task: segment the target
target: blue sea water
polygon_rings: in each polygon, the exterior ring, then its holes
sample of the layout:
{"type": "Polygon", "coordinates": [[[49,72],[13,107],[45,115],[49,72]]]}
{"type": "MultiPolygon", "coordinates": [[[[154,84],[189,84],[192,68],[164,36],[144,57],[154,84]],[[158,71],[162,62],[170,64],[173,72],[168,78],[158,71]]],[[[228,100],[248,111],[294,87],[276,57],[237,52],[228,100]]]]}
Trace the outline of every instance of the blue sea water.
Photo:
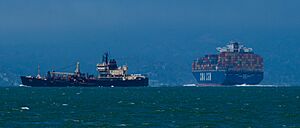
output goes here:
{"type": "Polygon", "coordinates": [[[239,127],[255,128],[260,127],[289,127],[291,128],[300,127],[300,87],[167,87],[125,88],[42,88],[20,87],[14,87],[12,88],[0,88],[0,127],[146,127],[196,127],[220,127],[224,128],[239,127]]]}

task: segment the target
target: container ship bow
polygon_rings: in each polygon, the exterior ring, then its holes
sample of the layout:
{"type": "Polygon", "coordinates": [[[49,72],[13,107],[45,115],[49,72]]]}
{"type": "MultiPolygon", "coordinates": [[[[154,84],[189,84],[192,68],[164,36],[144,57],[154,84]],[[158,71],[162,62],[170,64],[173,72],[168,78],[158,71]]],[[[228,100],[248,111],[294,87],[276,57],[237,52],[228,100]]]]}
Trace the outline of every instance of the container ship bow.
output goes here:
{"type": "Polygon", "coordinates": [[[71,73],[62,72],[48,71],[46,76],[44,77],[43,78],[40,74],[40,70],[36,77],[28,76],[21,76],[21,80],[23,85],[34,87],[70,87],[68,86],[75,87],[133,87],[148,86],[149,81],[147,77],[145,75],[137,74],[127,74],[128,68],[129,67],[125,66],[118,67],[115,59],[109,59],[108,53],[103,54],[103,62],[96,65],[96,69],[98,72],[98,76],[91,75],[83,73],[80,72],[80,67],[79,62],[77,63],[75,72],[71,73]]]}
{"type": "Polygon", "coordinates": [[[247,84],[248,85],[254,85],[258,84],[263,80],[264,74],[263,58],[260,56],[254,53],[252,48],[247,48],[239,43],[237,42],[231,42],[225,47],[217,48],[218,54],[210,54],[198,59],[193,62],[192,67],[192,72],[195,78],[200,86],[213,86],[224,85],[226,86],[247,84]]]}

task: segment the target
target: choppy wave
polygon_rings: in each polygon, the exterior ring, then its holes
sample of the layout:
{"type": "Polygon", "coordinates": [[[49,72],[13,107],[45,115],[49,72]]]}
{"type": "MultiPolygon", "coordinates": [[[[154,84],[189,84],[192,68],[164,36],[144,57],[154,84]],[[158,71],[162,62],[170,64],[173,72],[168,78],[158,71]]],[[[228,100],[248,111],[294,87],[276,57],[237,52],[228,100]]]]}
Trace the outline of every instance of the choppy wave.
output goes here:
{"type": "Polygon", "coordinates": [[[1,114],[0,124],[4,127],[65,127],[67,123],[75,127],[170,127],[228,127],[228,124],[233,127],[259,127],[263,126],[270,127],[283,127],[282,125],[289,127],[297,127],[299,123],[299,108],[294,106],[300,106],[300,88],[265,88],[257,87],[209,88],[197,88],[193,87],[181,88],[167,88],[129,88],[119,89],[75,88],[0,88],[1,96],[0,94],[1,103],[5,105],[1,109],[0,116],[1,114]],[[267,122],[257,117],[258,114],[263,115],[268,115],[268,119],[277,119],[281,121],[267,122]],[[248,125],[242,123],[232,123],[234,122],[256,122],[248,125]],[[57,116],[57,113],[63,113],[63,116],[57,116]],[[125,117],[127,117],[126,120],[119,120],[125,117]],[[75,95],[79,92],[82,95],[75,95]]]}

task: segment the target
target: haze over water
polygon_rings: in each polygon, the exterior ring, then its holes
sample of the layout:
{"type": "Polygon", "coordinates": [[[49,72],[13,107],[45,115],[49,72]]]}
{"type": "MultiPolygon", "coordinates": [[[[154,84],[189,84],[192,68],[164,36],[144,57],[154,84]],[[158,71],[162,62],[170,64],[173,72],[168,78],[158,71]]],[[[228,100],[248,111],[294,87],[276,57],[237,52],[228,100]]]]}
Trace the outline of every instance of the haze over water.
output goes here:
{"type": "MultiPolygon", "coordinates": [[[[120,0],[111,1],[107,0],[98,1],[90,0],[83,1],[79,0],[53,0],[49,1],[29,0],[25,1],[15,0],[0,0],[0,54],[1,60],[0,67],[0,83],[13,85],[17,85],[20,75],[36,75],[37,64],[41,66],[41,72],[45,73],[53,68],[59,69],[80,61],[83,72],[95,73],[95,64],[99,62],[103,53],[108,51],[122,64],[128,64],[131,72],[136,73],[148,74],[156,85],[162,84],[175,85],[195,82],[191,72],[191,64],[197,57],[201,57],[206,54],[216,54],[215,48],[223,46],[230,40],[240,41],[248,47],[253,48],[254,52],[265,58],[265,74],[264,84],[288,84],[299,85],[300,73],[297,66],[300,62],[299,54],[300,30],[299,0],[251,0],[246,1],[234,0],[221,1],[211,0],[207,1],[203,0],[176,1],[166,0],[143,1],[137,0],[126,1],[120,0]],[[6,77],[1,77],[6,72],[6,77]]],[[[73,68],[63,71],[73,71],[73,68]]]]}

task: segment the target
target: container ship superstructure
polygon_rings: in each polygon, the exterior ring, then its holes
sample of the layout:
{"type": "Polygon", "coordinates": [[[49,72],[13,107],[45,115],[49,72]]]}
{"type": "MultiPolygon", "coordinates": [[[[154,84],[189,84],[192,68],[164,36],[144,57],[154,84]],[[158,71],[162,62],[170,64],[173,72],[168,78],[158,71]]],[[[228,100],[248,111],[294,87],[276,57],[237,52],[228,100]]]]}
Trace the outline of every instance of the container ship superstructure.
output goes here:
{"type": "Polygon", "coordinates": [[[217,48],[218,54],[210,54],[198,59],[193,62],[192,67],[192,72],[196,80],[200,86],[210,86],[229,85],[227,86],[234,85],[240,85],[244,84],[249,85],[254,85],[258,84],[263,80],[264,76],[264,70],[263,59],[261,56],[254,53],[252,48],[248,48],[238,42],[231,42],[225,47],[221,47],[217,48]]]}
{"type": "Polygon", "coordinates": [[[40,74],[40,69],[38,69],[38,74],[36,77],[28,76],[21,76],[21,80],[23,85],[27,86],[36,87],[92,87],[137,87],[148,86],[149,80],[147,76],[139,74],[127,74],[128,66],[124,66],[118,67],[117,63],[115,59],[109,59],[108,53],[105,53],[102,60],[103,62],[96,65],[96,69],[98,72],[98,76],[91,75],[80,72],[80,66],[78,61],[75,72],[71,73],[64,72],[48,71],[46,76],[43,78],[40,74]]]}

